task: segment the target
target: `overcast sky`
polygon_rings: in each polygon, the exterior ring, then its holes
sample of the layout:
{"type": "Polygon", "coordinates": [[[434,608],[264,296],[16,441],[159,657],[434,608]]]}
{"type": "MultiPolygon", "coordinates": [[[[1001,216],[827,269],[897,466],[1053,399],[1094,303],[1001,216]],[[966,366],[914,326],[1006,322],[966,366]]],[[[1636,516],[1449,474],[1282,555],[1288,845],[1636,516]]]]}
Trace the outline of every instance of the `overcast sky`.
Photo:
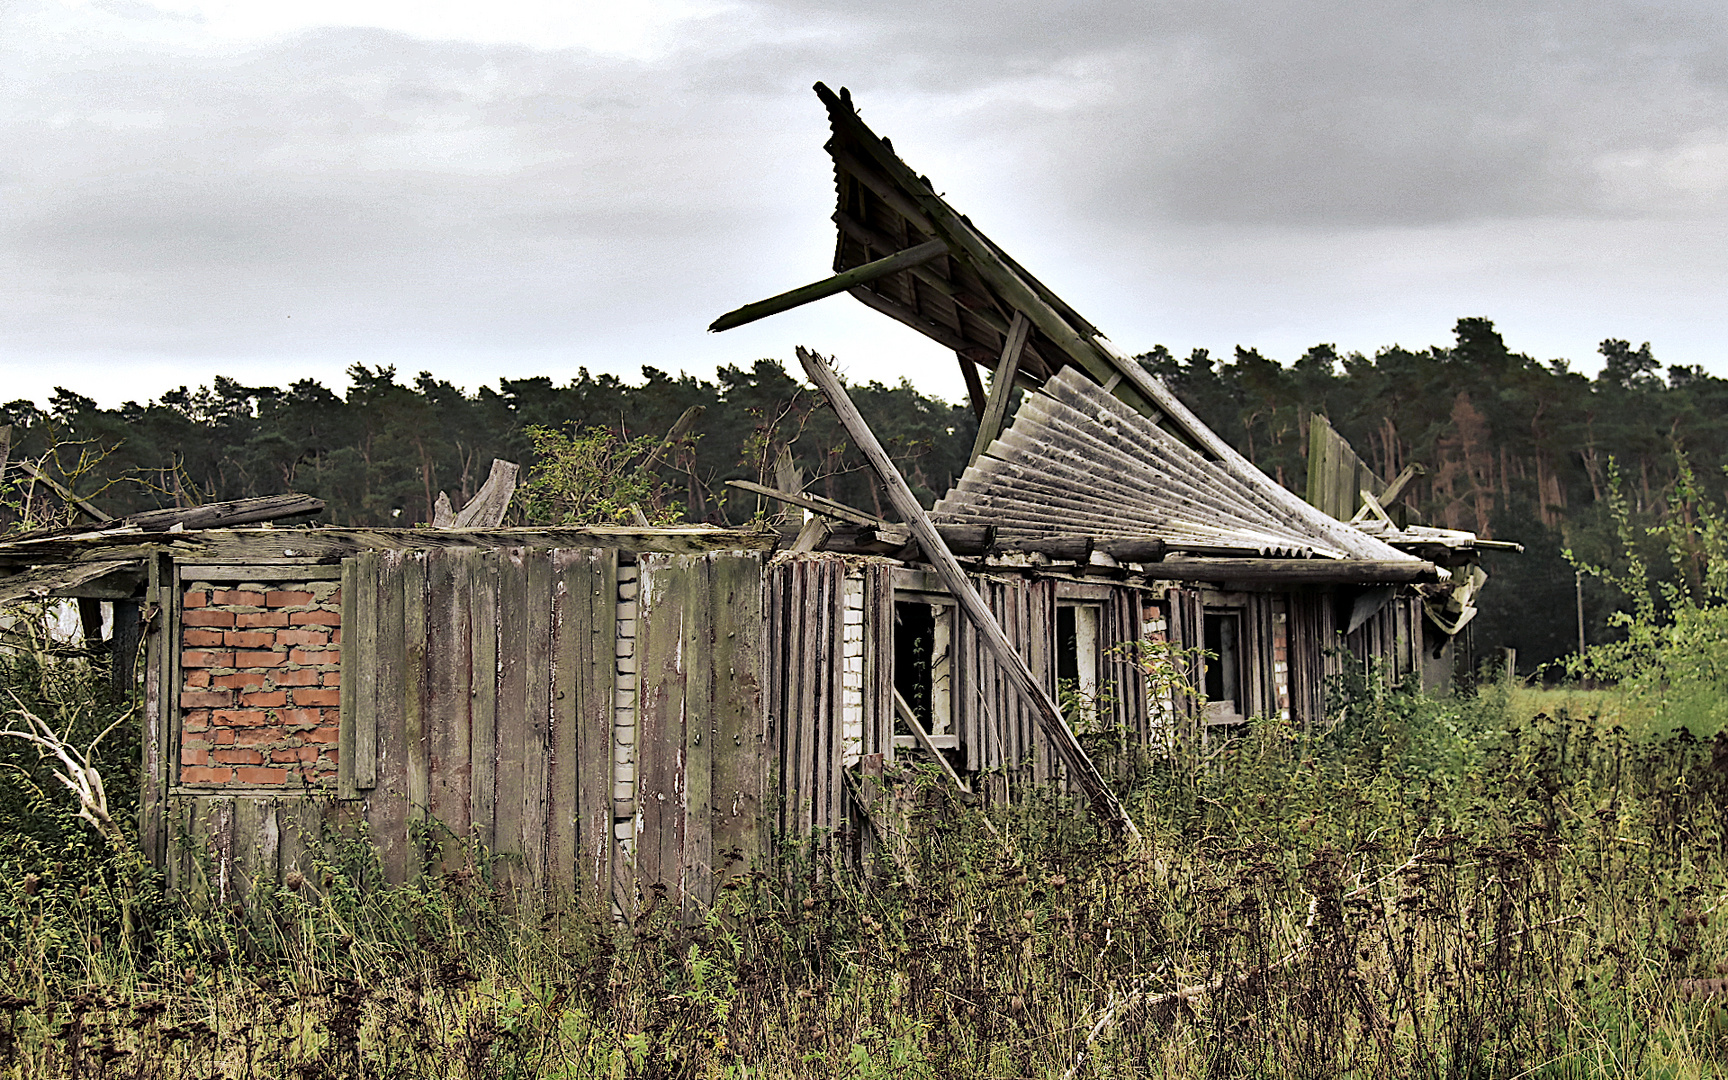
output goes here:
{"type": "Polygon", "coordinates": [[[1447,343],[1458,316],[1493,318],[1513,348],[1594,371],[1601,338],[1649,339],[1658,359],[1728,374],[1728,6],[1696,0],[1638,3],[1417,0],[1368,3],[1188,0],[888,3],[871,0],[640,0],[602,4],[477,0],[0,0],[0,399],[46,397],[59,384],[111,405],[224,375],[261,385],[315,377],[340,390],[354,361],[428,371],[469,388],[507,376],[572,377],[581,366],[634,378],[643,364],[701,375],[808,345],[836,354],[854,378],[901,378],[952,399],[962,392],[952,355],[844,296],[719,336],[703,330],[721,312],[827,274],[833,243],[825,116],[809,84],[848,85],[866,120],[963,212],[1126,350],[1255,347],[1286,362],[1319,341],[1350,351],[1447,343]]]}

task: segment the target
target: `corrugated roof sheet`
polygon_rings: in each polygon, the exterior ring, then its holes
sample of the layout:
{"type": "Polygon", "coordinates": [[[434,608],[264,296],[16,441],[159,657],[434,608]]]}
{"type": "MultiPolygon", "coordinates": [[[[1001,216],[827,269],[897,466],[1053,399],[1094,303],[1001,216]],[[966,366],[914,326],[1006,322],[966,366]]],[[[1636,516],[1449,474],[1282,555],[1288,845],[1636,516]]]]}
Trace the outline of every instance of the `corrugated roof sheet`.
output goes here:
{"type": "Polygon", "coordinates": [[[933,509],[937,521],[958,524],[993,524],[1004,538],[1078,533],[1098,538],[1157,537],[1174,549],[1200,554],[1239,554],[1243,556],[1420,561],[1303,503],[1242,459],[1210,460],[1070,366],[1054,374],[1038,392],[1027,395],[1011,424],[933,509]]]}

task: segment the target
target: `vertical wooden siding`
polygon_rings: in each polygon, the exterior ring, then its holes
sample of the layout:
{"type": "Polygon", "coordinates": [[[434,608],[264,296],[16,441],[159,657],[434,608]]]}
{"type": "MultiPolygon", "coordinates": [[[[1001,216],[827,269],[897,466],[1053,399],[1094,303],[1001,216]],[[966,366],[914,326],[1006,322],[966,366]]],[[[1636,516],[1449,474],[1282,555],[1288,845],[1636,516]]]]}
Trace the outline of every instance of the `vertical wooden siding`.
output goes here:
{"type": "Polygon", "coordinates": [[[459,858],[457,841],[475,839],[512,883],[539,895],[609,902],[611,871],[612,650],[615,633],[615,553],[600,550],[516,549],[365,553],[345,564],[344,595],[355,620],[344,638],[344,750],[343,786],[357,797],[388,881],[406,881],[428,863],[459,858]]]}
{"type": "Polygon", "coordinates": [[[763,819],[768,801],[771,741],[761,686],[763,623],[762,560],[756,555],[719,553],[695,556],[642,555],[636,647],[638,674],[638,831],[634,867],[636,895],[645,898],[661,886],[687,917],[704,909],[725,873],[759,862],[769,851],[763,819]]]}
{"type": "Polygon", "coordinates": [[[789,836],[806,836],[814,829],[837,829],[844,821],[842,764],[840,750],[842,689],[843,589],[847,563],[835,555],[777,559],[767,570],[768,620],[767,715],[774,734],[778,763],[779,829],[789,836]]]}

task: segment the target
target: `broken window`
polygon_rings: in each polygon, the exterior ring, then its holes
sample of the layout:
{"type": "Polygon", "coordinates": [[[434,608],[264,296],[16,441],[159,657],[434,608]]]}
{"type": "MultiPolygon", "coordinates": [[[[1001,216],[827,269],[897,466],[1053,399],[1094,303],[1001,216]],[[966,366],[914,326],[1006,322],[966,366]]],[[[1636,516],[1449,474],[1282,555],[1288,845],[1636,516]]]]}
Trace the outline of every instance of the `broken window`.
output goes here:
{"type": "MultiPolygon", "coordinates": [[[[952,722],[952,644],[955,608],[952,602],[941,602],[912,595],[897,596],[895,603],[894,651],[894,685],[939,748],[950,749],[958,745],[952,722]]],[[[896,747],[916,746],[913,734],[896,718],[896,747]]]]}
{"type": "Polygon", "coordinates": [[[1242,627],[1242,613],[1240,609],[1224,608],[1207,608],[1203,615],[1203,646],[1207,654],[1204,661],[1203,688],[1206,700],[1206,716],[1209,723],[1235,723],[1244,720],[1241,635],[1242,627]]]}
{"type": "Polygon", "coordinates": [[[1101,605],[1087,603],[1061,603],[1057,609],[1057,633],[1056,652],[1059,699],[1071,723],[1095,720],[1099,713],[1100,648],[1101,605]]]}

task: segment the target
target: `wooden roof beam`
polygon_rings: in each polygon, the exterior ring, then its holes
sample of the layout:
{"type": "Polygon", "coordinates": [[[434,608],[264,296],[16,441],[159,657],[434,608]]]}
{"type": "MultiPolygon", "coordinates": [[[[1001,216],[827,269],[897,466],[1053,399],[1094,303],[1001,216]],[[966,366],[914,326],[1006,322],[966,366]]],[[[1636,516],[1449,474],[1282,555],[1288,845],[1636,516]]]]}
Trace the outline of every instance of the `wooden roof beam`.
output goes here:
{"type": "Polygon", "coordinates": [[[932,240],[819,281],[740,308],[719,317],[708,328],[710,332],[721,332],[849,290],[942,256],[948,253],[947,244],[940,240],[932,240]]]}
{"type": "Polygon", "coordinates": [[[969,465],[976,460],[1001,432],[1014,385],[1021,352],[1029,335],[1030,323],[1018,309],[1014,314],[993,379],[987,405],[980,420],[980,426],[969,459],[969,465]]]}

